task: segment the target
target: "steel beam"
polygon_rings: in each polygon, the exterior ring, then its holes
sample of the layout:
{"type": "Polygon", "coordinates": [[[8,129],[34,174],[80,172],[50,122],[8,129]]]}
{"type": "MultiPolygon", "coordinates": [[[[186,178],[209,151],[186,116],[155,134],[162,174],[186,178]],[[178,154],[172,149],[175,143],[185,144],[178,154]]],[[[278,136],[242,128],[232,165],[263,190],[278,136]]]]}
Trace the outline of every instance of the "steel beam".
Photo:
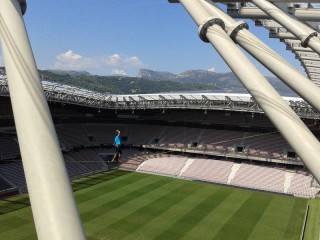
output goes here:
{"type": "Polygon", "coordinates": [[[269,38],[287,39],[297,39],[294,35],[288,32],[273,32],[270,28],[269,38]]]}
{"type": "MultiPolygon", "coordinates": [[[[240,7],[237,9],[232,9],[228,7],[227,11],[228,15],[232,17],[232,18],[251,19],[271,19],[271,17],[260,9],[256,7],[240,7]]],[[[297,8],[290,10],[290,8],[289,7],[290,15],[292,16],[299,20],[304,21],[319,22],[320,10],[320,9],[306,8],[308,9],[295,9],[297,8]]]]}
{"type": "Polygon", "coordinates": [[[258,7],[290,32],[297,37],[297,39],[301,40],[303,47],[309,47],[319,54],[320,54],[320,40],[317,36],[318,32],[314,30],[290,16],[282,11],[277,7],[271,3],[265,0],[252,0],[253,3],[258,7]]]}
{"type": "Polygon", "coordinates": [[[316,73],[320,74],[320,68],[312,68],[308,67],[306,68],[309,73],[316,73]]]}
{"type": "Polygon", "coordinates": [[[287,50],[292,50],[296,52],[296,51],[307,52],[312,52],[312,53],[314,52],[313,49],[306,47],[308,48],[306,48],[299,46],[293,46],[287,45],[287,50]]]}
{"type": "Polygon", "coordinates": [[[320,57],[314,57],[306,56],[302,56],[296,55],[297,60],[298,59],[305,60],[309,60],[313,61],[318,62],[320,61],[320,57]]]}
{"type": "Polygon", "coordinates": [[[297,8],[293,9],[291,14],[296,18],[303,21],[319,22],[320,20],[320,9],[312,8],[308,8],[304,9],[300,8],[297,8]]]}
{"type": "Polygon", "coordinates": [[[303,63],[305,67],[320,67],[320,61],[311,61],[307,60],[299,59],[301,63],[303,63]]]}
{"type": "Polygon", "coordinates": [[[320,80],[320,74],[313,73],[309,73],[310,78],[320,80]]]}
{"type": "Polygon", "coordinates": [[[232,38],[238,44],[281,80],[289,86],[310,104],[320,112],[320,89],[316,86],[308,79],[283,58],[256,37],[245,28],[237,27],[242,22],[238,23],[233,19],[218,8],[215,5],[211,0],[200,0],[200,2],[211,16],[221,19],[224,22],[226,31],[232,38]]]}
{"type": "Polygon", "coordinates": [[[22,16],[20,4],[26,1],[4,0],[0,2],[0,34],[9,87],[15,122],[28,190],[31,203],[32,211],[38,238],[42,240],[66,240],[64,239],[76,240],[85,239],[85,237],[79,215],[77,209],[57,137],[50,113],[41,84],[22,16]]]}
{"type": "Polygon", "coordinates": [[[282,99],[281,97],[265,78],[236,46],[224,31],[225,23],[220,19],[210,14],[205,7],[201,3],[204,1],[192,0],[180,0],[180,2],[190,15],[199,27],[199,36],[204,41],[210,42],[232,70],[255,100],[261,107],[274,125],[300,157],[319,183],[320,181],[320,145],[318,141],[297,115],[293,111],[282,99]]]}

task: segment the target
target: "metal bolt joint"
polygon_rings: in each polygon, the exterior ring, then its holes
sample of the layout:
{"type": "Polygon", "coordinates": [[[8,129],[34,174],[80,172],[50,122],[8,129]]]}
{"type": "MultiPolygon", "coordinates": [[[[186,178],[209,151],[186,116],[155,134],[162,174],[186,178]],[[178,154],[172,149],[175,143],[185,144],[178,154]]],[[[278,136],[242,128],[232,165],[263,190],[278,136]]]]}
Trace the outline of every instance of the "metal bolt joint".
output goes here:
{"type": "Polygon", "coordinates": [[[235,39],[238,32],[243,29],[249,29],[249,27],[247,23],[243,21],[240,21],[236,23],[231,27],[230,28],[227,33],[228,33],[228,34],[233,41],[236,42],[236,40],[235,39]]]}
{"type": "Polygon", "coordinates": [[[308,47],[309,40],[313,37],[317,37],[318,35],[318,33],[317,32],[313,32],[307,36],[303,37],[301,40],[301,46],[305,48],[308,47]]]}
{"type": "Polygon", "coordinates": [[[22,15],[24,15],[26,11],[27,7],[27,5],[26,0],[18,0],[18,1],[20,4],[21,11],[22,15]]]}
{"type": "Polygon", "coordinates": [[[209,28],[214,25],[219,25],[224,31],[225,27],[225,23],[219,18],[212,18],[208,20],[203,24],[199,26],[198,33],[201,40],[208,43],[209,41],[206,35],[209,28]]]}

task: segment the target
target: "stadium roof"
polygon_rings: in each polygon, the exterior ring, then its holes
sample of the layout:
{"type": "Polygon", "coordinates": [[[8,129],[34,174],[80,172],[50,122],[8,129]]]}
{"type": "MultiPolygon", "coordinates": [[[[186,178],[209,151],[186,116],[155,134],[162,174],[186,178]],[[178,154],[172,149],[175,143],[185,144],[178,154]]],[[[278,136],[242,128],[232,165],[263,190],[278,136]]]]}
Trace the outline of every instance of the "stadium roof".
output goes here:
{"type": "MultiPolygon", "coordinates": [[[[61,84],[43,81],[42,84],[48,101],[59,102],[103,109],[128,110],[149,109],[191,109],[214,110],[239,111],[246,112],[252,112],[263,113],[263,111],[260,107],[249,94],[223,93],[165,93],[143,94],[112,95],[108,94],[103,94],[79,88],[61,84]]],[[[320,119],[320,114],[301,98],[293,97],[282,97],[301,118],[320,119]]],[[[9,96],[9,88],[5,79],[0,80],[0,96],[9,96]]]]}

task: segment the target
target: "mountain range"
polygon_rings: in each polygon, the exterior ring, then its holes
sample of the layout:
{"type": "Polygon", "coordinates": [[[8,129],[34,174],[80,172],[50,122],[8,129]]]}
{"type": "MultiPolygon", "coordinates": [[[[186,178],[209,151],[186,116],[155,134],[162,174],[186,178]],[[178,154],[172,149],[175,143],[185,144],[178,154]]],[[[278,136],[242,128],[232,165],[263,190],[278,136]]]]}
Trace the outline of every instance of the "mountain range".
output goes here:
{"type": "MultiPolygon", "coordinates": [[[[154,71],[147,69],[141,69],[136,77],[141,78],[150,79],[160,81],[168,80],[170,81],[184,83],[196,83],[209,85],[214,86],[220,89],[224,92],[243,93],[248,93],[238,78],[232,72],[224,73],[217,73],[212,71],[200,70],[191,70],[176,74],[169,72],[154,71]]],[[[291,89],[276,77],[266,76],[266,78],[270,83],[281,95],[286,96],[298,96],[291,89]]]]}
{"type": "MultiPolygon", "coordinates": [[[[247,91],[237,77],[232,72],[224,73],[219,73],[211,71],[201,70],[190,70],[177,74],[169,72],[155,71],[148,69],[141,69],[136,77],[120,76],[103,76],[91,75],[88,71],[42,70],[38,70],[42,80],[46,80],[59,83],[72,85],[100,92],[107,92],[115,94],[147,93],[166,92],[184,91],[191,92],[218,92],[241,93],[247,93],[247,91]]],[[[283,96],[298,96],[291,89],[277,78],[268,76],[267,79],[276,90],[283,96]]],[[[5,68],[0,66],[0,73],[5,75],[5,68]]]]}

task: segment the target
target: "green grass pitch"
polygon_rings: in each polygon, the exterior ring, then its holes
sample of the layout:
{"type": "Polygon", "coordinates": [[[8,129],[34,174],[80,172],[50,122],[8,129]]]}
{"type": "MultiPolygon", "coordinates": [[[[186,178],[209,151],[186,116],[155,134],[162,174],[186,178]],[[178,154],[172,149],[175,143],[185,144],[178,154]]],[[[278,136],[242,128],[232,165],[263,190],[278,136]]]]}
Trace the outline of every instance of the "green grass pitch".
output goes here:
{"type": "MultiPolygon", "coordinates": [[[[72,182],[76,199],[87,238],[91,240],[124,239],[188,239],[247,240],[275,240],[279,239],[290,240],[300,239],[307,203],[310,202],[310,207],[305,234],[305,239],[314,239],[313,237],[319,235],[319,214],[320,204],[318,199],[312,200],[268,193],[240,189],[199,182],[182,180],[166,177],[117,170],[113,170],[72,182]]],[[[36,235],[27,194],[0,201],[0,239],[10,240],[29,239],[36,239],[36,235]]]]}

